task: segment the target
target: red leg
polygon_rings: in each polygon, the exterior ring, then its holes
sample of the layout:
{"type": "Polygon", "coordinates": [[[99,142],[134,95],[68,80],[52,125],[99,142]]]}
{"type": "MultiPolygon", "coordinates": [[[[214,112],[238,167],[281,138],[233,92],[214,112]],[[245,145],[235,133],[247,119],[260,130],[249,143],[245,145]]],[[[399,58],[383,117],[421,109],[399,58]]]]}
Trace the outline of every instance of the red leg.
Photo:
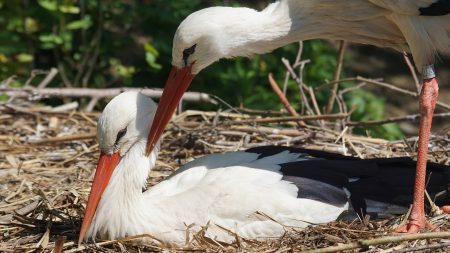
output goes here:
{"type": "Polygon", "coordinates": [[[415,233],[425,228],[429,228],[434,229],[434,227],[428,223],[425,217],[424,206],[424,196],[426,172],[427,154],[432,121],[434,111],[438,95],[438,84],[436,78],[424,79],[422,90],[420,96],[420,113],[421,117],[420,122],[417,163],[412,210],[408,218],[407,224],[399,227],[394,231],[399,232],[415,233]]]}

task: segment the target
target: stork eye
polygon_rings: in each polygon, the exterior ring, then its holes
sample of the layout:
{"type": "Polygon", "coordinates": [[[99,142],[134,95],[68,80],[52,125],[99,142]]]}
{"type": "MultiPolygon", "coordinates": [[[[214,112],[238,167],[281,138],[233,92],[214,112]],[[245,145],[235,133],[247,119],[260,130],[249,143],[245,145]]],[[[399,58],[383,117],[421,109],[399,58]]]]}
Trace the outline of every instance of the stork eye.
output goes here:
{"type": "Polygon", "coordinates": [[[121,130],[117,133],[116,142],[115,140],[115,145],[117,145],[121,138],[126,134],[127,130],[126,126],[125,128],[121,130]]]}
{"type": "Polygon", "coordinates": [[[186,67],[188,64],[188,60],[189,56],[193,54],[195,51],[197,44],[194,44],[194,45],[184,50],[183,51],[183,60],[186,67]]]}

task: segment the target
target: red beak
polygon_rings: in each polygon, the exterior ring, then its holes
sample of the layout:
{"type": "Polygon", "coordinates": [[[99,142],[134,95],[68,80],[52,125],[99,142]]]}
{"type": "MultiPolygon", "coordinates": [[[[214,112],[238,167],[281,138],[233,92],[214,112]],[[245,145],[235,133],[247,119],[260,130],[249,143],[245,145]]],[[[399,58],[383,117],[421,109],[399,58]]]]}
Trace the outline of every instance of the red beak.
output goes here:
{"type": "Polygon", "coordinates": [[[159,103],[148,138],[146,150],[146,155],[148,156],[161,136],[165,128],[169,122],[181,98],[189,86],[192,81],[194,77],[191,72],[191,66],[187,66],[180,69],[176,67],[173,67],[166,82],[163,93],[160,99],[159,103]]]}
{"type": "Polygon", "coordinates": [[[80,232],[78,244],[80,244],[84,237],[93,219],[98,205],[102,195],[105,189],[109,182],[110,178],[120,159],[120,155],[118,153],[114,153],[111,155],[106,154],[102,152],[100,155],[94,178],[92,183],[91,190],[89,195],[84,217],[80,232]]]}

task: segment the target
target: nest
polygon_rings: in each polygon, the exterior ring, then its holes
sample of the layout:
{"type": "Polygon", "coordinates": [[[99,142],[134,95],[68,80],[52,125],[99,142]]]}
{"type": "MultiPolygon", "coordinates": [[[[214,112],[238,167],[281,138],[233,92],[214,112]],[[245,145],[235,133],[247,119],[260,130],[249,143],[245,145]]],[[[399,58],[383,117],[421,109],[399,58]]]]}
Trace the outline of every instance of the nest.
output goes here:
{"type": "MultiPolygon", "coordinates": [[[[233,244],[220,243],[203,236],[202,232],[190,236],[191,240],[183,247],[175,248],[155,242],[137,246],[133,243],[136,239],[150,235],[135,236],[111,241],[100,241],[79,246],[76,243],[99,151],[95,138],[96,119],[99,114],[74,111],[61,111],[54,108],[38,108],[26,104],[22,105],[6,105],[0,107],[0,251],[5,252],[61,251],[70,252],[126,251],[133,252],[164,251],[186,251],[231,252],[240,251],[263,252],[295,252],[330,247],[339,247],[317,252],[335,252],[341,250],[379,252],[405,252],[413,250],[448,249],[450,232],[438,232],[392,237],[392,228],[402,222],[403,216],[380,220],[357,220],[350,222],[337,221],[329,224],[309,227],[305,229],[286,228],[286,234],[281,238],[255,241],[237,237],[233,244]]],[[[262,118],[251,113],[185,111],[174,118],[165,133],[157,166],[151,171],[148,183],[149,187],[159,182],[187,161],[206,154],[244,149],[262,145],[282,145],[324,150],[363,158],[380,157],[415,156],[416,138],[390,142],[386,140],[350,135],[347,128],[339,132],[311,126],[300,128],[297,124],[262,118]]],[[[450,139],[448,135],[432,136],[429,159],[435,162],[449,164],[450,139]]],[[[450,225],[446,215],[433,217],[431,222],[445,231],[450,225]]]]}

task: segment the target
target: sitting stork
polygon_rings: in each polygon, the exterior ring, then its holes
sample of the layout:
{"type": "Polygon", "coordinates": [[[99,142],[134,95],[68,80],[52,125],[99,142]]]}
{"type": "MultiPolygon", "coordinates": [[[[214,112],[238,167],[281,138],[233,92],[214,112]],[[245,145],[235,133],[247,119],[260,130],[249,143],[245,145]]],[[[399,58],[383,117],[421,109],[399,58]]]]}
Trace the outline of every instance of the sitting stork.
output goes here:
{"type": "MultiPolygon", "coordinates": [[[[205,228],[205,235],[217,241],[228,242],[236,239],[231,232],[248,239],[263,239],[283,236],[286,226],[300,227],[333,221],[346,212],[353,214],[348,218],[367,215],[385,215],[405,212],[412,198],[411,188],[414,182],[414,162],[408,158],[359,159],[326,152],[294,148],[269,146],[242,151],[208,155],[186,164],[160,183],[143,192],[150,170],[154,167],[159,147],[155,148],[148,157],[145,153],[148,132],[157,106],[150,98],[136,92],[125,92],[114,98],[105,108],[98,121],[97,136],[101,152],[88,200],[79,240],[98,237],[108,239],[115,239],[127,236],[147,234],[164,243],[182,245],[193,235],[205,228]]],[[[433,198],[444,203],[450,201],[447,193],[450,180],[448,166],[429,163],[430,170],[428,191],[433,198]]]]}

